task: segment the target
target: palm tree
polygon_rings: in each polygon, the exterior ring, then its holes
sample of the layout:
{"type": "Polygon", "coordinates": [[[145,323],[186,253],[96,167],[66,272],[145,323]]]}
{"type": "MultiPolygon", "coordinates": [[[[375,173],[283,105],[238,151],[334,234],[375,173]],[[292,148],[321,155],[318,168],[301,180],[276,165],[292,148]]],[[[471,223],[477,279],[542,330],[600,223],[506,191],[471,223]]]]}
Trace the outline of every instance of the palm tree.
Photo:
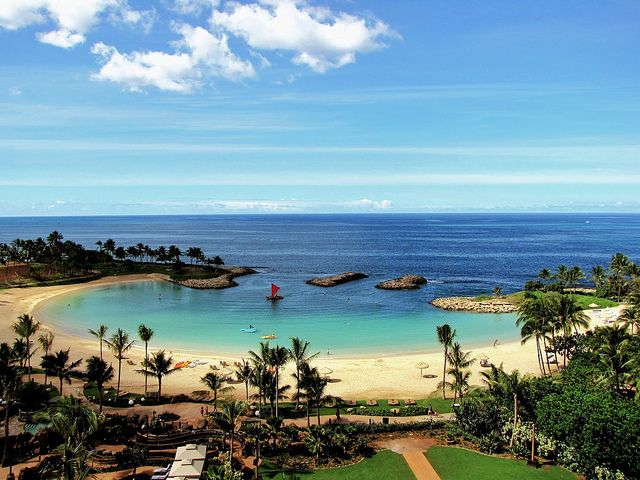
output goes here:
{"type": "MultiPolygon", "coordinates": [[[[89,469],[87,463],[92,453],[86,447],[88,437],[96,433],[99,427],[99,419],[97,414],[79,400],[72,397],[63,397],[55,406],[44,412],[38,413],[35,418],[40,423],[46,424],[48,429],[56,433],[64,440],[58,450],[62,455],[62,480],[76,480],[87,478],[89,469]]],[[[53,476],[46,476],[46,478],[53,478],[53,476]]]]}
{"type": "Polygon", "coordinates": [[[114,256],[115,251],[116,247],[116,242],[112,239],[107,239],[103,244],[103,250],[110,254],[112,256],[114,256]]]}
{"type": "Polygon", "coordinates": [[[502,295],[502,288],[498,285],[497,285],[493,288],[492,292],[494,296],[500,298],[502,295]]]}
{"type": "Polygon", "coordinates": [[[544,281],[550,280],[552,278],[552,274],[548,268],[543,268],[538,275],[539,278],[544,281]]]}
{"type": "Polygon", "coordinates": [[[212,262],[216,267],[216,273],[219,269],[219,267],[225,264],[223,260],[220,256],[216,255],[213,259],[212,262]]]}
{"type": "Polygon", "coordinates": [[[446,381],[447,363],[448,351],[453,342],[456,335],[456,330],[451,328],[449,324],[444,324],[444,325],[436,327],[438,340],[444,348],[444,354],[443,383],[442,389],[443,395],[443,399],[446,399],[446,395],[444,382],[446,381]]]}
{"type": "Polygon", "coordinates": [[[302,387],[305,391],[308,402],[312,402],[316,405],[317,420],[319,426],[320,424],[320,408],[323,403],[330,400],[332,397],[325,394],[325,392],[328,382],[328,380],[320,375],[317,371],[316,371],[305,377],[302,387]]]}
{"type": "MultiPolygon", "coordinates": [[[[279,369],[285,366],[289,359],[289,351],[287,348],[277,345],[270,349],[269,358],[269,365],[274,368],[275,374],[275,381],[276,391],[279,391],[279,369]]],[[[276,395],[275,402],[275,416],[278,417],[278,413],[279,395],[276,395]]]]}
{"type": "Polygon", "coordinates": [[[25,340],[26,352],[26,357],[28,369],[28,379],[31,380],[31,346],[32,344],[30,340],[32,336],[36,334],[40,327],[40,323],[36,321],[32,315],[27,314],[19,315],[17,322],[13,323],[12,328],[15,334],[25,340]]]}
{"type": "Polygon", "coordinates": [[[518,420],[518,410],[519,402],[522,398],[523,388],[526,377],[522,377],[518,370],[513,370],[510,374],[506,373],[501,365],[499,368],[492,366],[492,370],[496,370],[491,375],[481,372],[490,388],[504,393],[511,396],[513,400],[513,422],[512,433],[510,441],[510,448],[513,447],[518,420]]]}
{"type": "MultiPolygon", "coordinates": [[[[300,375],[301,367],[303,363],[307,362],[307,363],[319,355],[319,352],[309,355],[308,354],[308,349],[311,342],[304,341],[297,337],[291,337],[291,346],[289,349],[289,356],[294,362],[296,366],[296,371],[294,377],[297,379],[300,375]]],[[[296,408],[299,408],[299,403],[300,385],[298,380],[296,387],[296,408]]]]}
{"type": "Polygon", "coordinates": [[[207,386],[214,394],[214,412],[217,411],[217,401],[218,393],[224,394],[234,389],[234,387],[230,386],[224,386],[225,382],[224,378],[213,371],[206,373],[201,379],[201,382],[207,386]]]}
{"type": "Polygon", "coordinates": [[[158,402],[162,397],[161,393],[162,385],[162,378],[173,373],[179,369],[170,367],[173,363],[173,358],[165,355],[165,350],[160,350],[151,354],[151,358],[143,360],[143,365],[144,369],[136,371],[142,374],[146,377],[151,376],[155,377],[158,381],[158,402]]]}
{"type": "Polygon", "coordinates": [[[568,280],[568,268],[564,265],[559,265],[557,268],[556,274],[555,276],[557,280],[563,288],[563,289],[566,288],[568,280]]]}
{"type": "Polygon", "coordinates": [[[521,327],[521,342],[523,345],[533,338],[535,338],[539,366],[542,374],[546,375],[545,366],[545,362],[542,352],[543,346],[546,342],[547,335],[552,328],[554,321],[554,314],[552,305],[547,297],[538,297],[526,300],[519,306],[519,314],[516,325],[521,327]]]}
{"type": "Polygon", "coordinates": [[[568,279],[573,286],[573,290],[574,294],[576,293],[577,285],[578,282],[583,278],[584,278],[584,274],[582,270],[579,266],[573,266],[568,272],[568,279]]]}
{"type": "Polygon", "coordinates": [[[129,334],[125,331],[119,328],[110,338],[109,340],[105,340],[105,342],[113,352],[115,357],[118,361],[117,389],[116,390],[116,402],[120,393],[121,372],[122,360],[126,358],[125,353],[132,348],[134,341],[129,341],[129,334]]]}
{"type": "Polygon", "coordinates": [[[53,354],[45,355],[42,359],[41,367],[50,375],[58,377],[60,386],[59,390],[61,397],[63,393],[63,381],[66,381],[70,385],[72,377],[80,377],[82,373],[75,369],[81,364],[82,359],[77,360],[70,363],[70,349],[65,350],[61,350],[53,354]]]}
{"type": "Polygon", "coordinates": [[[591,274],[591,278],[597,290],[604,282],[606,277],[606,273],[604,267],[600,265],[592,267],[591,274]]]}
{"type": "Polygon", "coordinates": [[[17,394],[21,383],[21,371],[14,363],[14,356],[11,347],[6,343],[0,344],[0,393],[5,403],[4,434],[2,465],[5,465],[8,451],[9,437],[9,420],[10,406],[17,394]]]}
{"type": "Polygon", "coordinates": [[[634,330],[637,329],[640,333],[640,305],[634,304],[624,309],[617,321],[621,321],[626,329],[630,329],[631,334],[634,334],[634,330]]]}
{"type": "MultiPolygon", "coordinates": [[[[45,333],[41,334],[38,338],[38,342],[40,346],[44,352],[44,355],[48,355],[52,347],[55,336],[50,330],[45,333]]],[[[48,382],[48,375],[45,370],[45,376],[44,380],[45,386],[48,382]]]]}
{"type": "Polygon", "coordinates": [[[621,380],[623,376],[628,370],[632,361],[627,348],[630,338],[624,326],[611,325],[597,329],[597,334],[600,340],[599,344],[596,351],[599,360],[600,370],[602,371],[601,382],[606,382],[610,384],[616,392],[621,392],[621,380]]]}
{"type": "Polygon", "coordinates": [[[253,370],[249,362],[243,358],[241,363],[237,367],[235,372],[237,380],[244,383],[245,385],[246,402],[250,401],[249,400],[249,385],[253,372],[253,370]]]}
{"type": "Polygon", "coordinates": [[[230,435],[229,463],[231,463],[233,459],[234,439],[235,432],[240,418],[246,414],[248,407],[245,402],[234,400],[227,400],[222,402],[220,411],[215,413],[213,416],[215,422],[222,430],[229,433],[230,435]]]}
{"type": "Polygon", "coordinates": [[[88,381],[94,383],[98,391],[99,401],[99,413],[102,413],[103,401],[103,395],[104,385],[112,380],[114,376],[114,370],[111,365],[107,366],[106,362],[98,356],[93,356],[86,360],[87,365],[87,369],[86,373],[88,381]]]}
{"type": "Polygon", "coordinates": [[[616,253],[612,258],[610,262],[610,269],[613,273],[613,276],[617,277],[620,280],[617,282],[618,290],[617,298],[620,300],[622,296],[622,289],[624,285],[624,276],[628,267],[631,262],[629,258],[622,253],[616,253]]]}
{"type": "Polygon", "coordinates": [[[103,359],[103,343],[105,340],[108,329],[108,327],[104,325],[101,324],[98,328],[99,329],[95,330],[89,329],[89,333],[96,337],[99,340],[100,358],[103,359]]]}
{"type": "Polygon", "coordinates": [[[571,335],[571,328],[578,334],[578,328],[588,329],[590,325],[590,319],[584,312],[577,302],[574,297],[567,295],[560,295],[554,305],[556,310],[555,314],[557,319],[557,325],[563,334],[565,347],[565,351],[563,355],[563,364],[566,368],[566,364],[568,353],[568,345],[566,341],[567,337],[571,335]]]}
{"type": "Polygon", "coordinates": [[[301,398],[305,398],[306,408],[307,426],[310,426],[310,400],[304,387],[311,377],[319,373],[316,367],[311,367],[308,362],[303,362],[300,366],[299,371],[291,375],[295,378],[300,390],[295,395],[297,403],[301,398]]]}
{"type": "MultiPolygon", "coordinates": [[[[138,334],[140,338],[145,344],[145,361],[147,364],[149,359],[148,354],[148,343],[152,338],[155,332],[151,328],[141,324],[138,328],[138,334]]],[[[147,396],[148,386],[148,377],[149,376],[145,375],[145,389],[144,387],[145,396],[147,396]]]]}

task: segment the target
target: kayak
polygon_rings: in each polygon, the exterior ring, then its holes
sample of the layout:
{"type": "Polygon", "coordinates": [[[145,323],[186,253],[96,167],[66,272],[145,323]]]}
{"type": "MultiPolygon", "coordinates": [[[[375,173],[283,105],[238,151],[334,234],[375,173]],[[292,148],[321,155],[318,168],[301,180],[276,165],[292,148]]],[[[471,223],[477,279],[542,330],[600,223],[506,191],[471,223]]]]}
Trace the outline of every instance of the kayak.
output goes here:
{"type": "Polygon", "coordinates": [[[260,337],[263,339],[277,339],[277,336],[274,334],[269,334],[271,335],[266,335],[260,337]]]}
{"type": "Polygon", "coordinates": [[[241,328],[240,330],[246,333],[256,333],[257,331],[258,330],[254,327],[250,328],[241,328]]]}

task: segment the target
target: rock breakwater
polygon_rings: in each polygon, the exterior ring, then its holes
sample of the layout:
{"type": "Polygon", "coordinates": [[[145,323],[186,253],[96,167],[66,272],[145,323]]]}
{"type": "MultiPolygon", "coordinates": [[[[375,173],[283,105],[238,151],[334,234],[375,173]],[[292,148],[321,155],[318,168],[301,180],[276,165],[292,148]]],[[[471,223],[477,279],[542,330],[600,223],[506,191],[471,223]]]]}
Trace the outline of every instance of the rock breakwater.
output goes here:
{"type": "Polygon", "coordinates": [[[305,281],[306,284],[322,287],[333,287],[342,284],[361,279],[368,278],[368,275],[360,272],[345,272],[340,274],[331,276],[313,278],[305,281]]]}
{"type": "Polygon", "coordinates": [[[406,290],[419,289],[421,285],[427,284],[427,279],[421,276],[412,274],[408,274],[401,277],[386,281],[380,283],[376,285],[376,288],[388,290],[406,290]]]}
{"type": "Polygon", "coordinates": [[[446,310],[455,311],[466,311],[480,313],[492,313],[496,314],[503,313],[515,313],[519,308],[513,304],[500,299],[482,300],[477,300],[472,297],[444,297],[433,299],[430,303],[436,307],[446,310]]]}

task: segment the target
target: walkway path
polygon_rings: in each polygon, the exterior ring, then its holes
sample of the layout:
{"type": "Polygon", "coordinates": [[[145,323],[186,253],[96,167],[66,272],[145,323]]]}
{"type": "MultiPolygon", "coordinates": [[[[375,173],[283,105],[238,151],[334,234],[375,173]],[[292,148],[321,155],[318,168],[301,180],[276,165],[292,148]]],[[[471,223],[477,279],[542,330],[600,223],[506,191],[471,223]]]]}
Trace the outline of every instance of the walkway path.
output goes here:
{"type": "Polygon", "coordinates": [[[421,450],[414,450],[412,451],[403,453],[403,457],[413,472],[417,480],[440,480],[439,476],[435,470],[429,462],[424,454],[421,450]]]}

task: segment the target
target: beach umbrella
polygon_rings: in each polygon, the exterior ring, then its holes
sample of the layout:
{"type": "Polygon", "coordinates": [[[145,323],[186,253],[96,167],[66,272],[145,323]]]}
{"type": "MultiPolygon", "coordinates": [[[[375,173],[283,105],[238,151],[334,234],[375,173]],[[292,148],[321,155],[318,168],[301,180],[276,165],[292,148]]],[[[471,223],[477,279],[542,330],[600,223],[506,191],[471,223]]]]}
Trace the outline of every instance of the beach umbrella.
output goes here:
{"type": "Polygon", "coordinates": [[[425,369],[429,368],[429,366],[426,362],[422,362],[422,361],[415,365],[416,368],[420,369],[420,375],[422,379],[422,371],[425,369]]]}
{"type": "Polygon", "coordinates": [[[591,308],[599,308],[599,305],[595,304],[596,303],[592,303],[588,305],[591,308]]]}
{"type": "Polygon", "coordinates": [[[323,367],[318,370],[320,374],[326,377],[332,373],[333,373],[333,370],[327,367],[323,367]]]}

